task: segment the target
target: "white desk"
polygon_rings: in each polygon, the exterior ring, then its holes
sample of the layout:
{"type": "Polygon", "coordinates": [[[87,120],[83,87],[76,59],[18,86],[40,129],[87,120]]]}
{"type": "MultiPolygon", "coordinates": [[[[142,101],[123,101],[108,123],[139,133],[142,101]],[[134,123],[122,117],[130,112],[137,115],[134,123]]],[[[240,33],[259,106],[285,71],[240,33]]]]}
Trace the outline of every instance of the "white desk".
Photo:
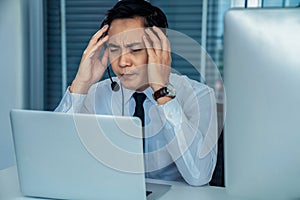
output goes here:
{"type": "MultiPolygon", "coordinates": [[[[184,183],[155,180],[150,180],[150,182],[161,182],[171,184],[172,188],[165,195],[161,197],[161,200],[179,200],[183,199],[194,200],[234,200],[241,199],[236,197],[230,196],[226,193],[225,188],[209,186],[201,187],[193,187],[188,185],[184,183]]],[[[17,170],[15,166],[2,170],[0,170],[0,200],[38,200],[35,198],[23,197],[19,189],[19,185],[17,173],[17,170]]]]}

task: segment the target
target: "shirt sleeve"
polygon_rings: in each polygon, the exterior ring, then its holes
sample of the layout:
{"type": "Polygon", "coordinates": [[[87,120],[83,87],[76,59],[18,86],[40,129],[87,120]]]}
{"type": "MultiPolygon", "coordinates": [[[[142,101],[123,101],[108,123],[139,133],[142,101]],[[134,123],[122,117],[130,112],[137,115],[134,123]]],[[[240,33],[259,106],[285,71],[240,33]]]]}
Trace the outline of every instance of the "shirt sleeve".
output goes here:
{"type": "Polygon", "coordinates": [[[212,89],[208,87],[203,91],[195,92],[194,98],[189,95],[186,102],[181,101],[176,98],[161,106],[160,107],[161,116],[165,118],[167,122],[165,126],[165,137],[168,143],[168,150],[178,169],[185,181],[191,185],[196,186],[206,185],[211,179],[216,164],[217,156],[217,122],[216,105],[214,93],[212,89]]]}
{"type": "Polygon", "coordinates": [[[75,113],[85,112],[84,111],[84,102],[86,98],[87,95],[72,93],[70,93],[69,88],[69,86],[63,97],[60,103],[56,109],[55,108],[55,112],[75,113]]]}

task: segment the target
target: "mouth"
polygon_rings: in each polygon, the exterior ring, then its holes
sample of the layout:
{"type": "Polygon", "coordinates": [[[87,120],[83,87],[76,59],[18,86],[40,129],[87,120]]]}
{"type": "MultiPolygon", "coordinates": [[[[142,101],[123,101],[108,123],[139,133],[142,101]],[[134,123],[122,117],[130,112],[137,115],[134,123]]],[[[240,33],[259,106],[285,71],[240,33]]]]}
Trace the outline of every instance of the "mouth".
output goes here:
{"type": "Polygon", "coordinates": [[[120,74],[120,77],[123,79],[131,79],[136,75],[133,73],[123,73],[125,74],[120,74]]]}

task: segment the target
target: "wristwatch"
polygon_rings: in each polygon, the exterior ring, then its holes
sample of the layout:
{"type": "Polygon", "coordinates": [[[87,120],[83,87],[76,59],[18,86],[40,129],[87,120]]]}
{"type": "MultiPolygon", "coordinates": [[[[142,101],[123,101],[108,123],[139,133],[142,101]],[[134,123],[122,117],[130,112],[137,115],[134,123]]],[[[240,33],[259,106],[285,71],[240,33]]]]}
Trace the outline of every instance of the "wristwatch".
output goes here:
{"type": "Polygon", "coordinates": [[[164,87],[163,87],[160,89],[154,92],[153,95],[154,100],[157,101],[157,99],[158,99],[165,96],[172,98],[175,98],[176,94],[176,92],[174,86],[169,83],[164,87]]]}

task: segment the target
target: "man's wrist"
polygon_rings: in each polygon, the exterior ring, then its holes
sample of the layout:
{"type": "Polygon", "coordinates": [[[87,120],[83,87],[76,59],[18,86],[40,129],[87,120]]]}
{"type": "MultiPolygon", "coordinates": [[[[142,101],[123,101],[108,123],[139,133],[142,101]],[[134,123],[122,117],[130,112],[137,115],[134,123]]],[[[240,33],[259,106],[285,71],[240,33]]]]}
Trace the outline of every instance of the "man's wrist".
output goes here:
{"type": "Polygon", "coordinates": [[[90,87],[90,85],[89,84],[85,84],[78,82],[75,80],[74,80],[69,88],[70,93],[85,94],[87,94],[90,87]]]}
{"type": "Polygon", "coordinates": [[[155,101],[156,101],[159,103],[164,102],[164,103],[171,100],[171,99],[175,98],[176,94],[176,91],[174,86],[169,83],[167,84],[163,87],[162,87],[159,89],[155,91],[154,90],[153,97],[155,101]],[[164,100],[162,100],[158,102],[158,101],[160,99],[164,97],[168,97],[169,98],[164,98],[164,100]]]}
{"type": "Polygon", "coordinates": [[[155,92],[161,89],[161,88],[165,87],[166,83],[165,85],[161,84],[152,84],[151,87],[154,92],[155,92]]]}
{"type": "Polygon", "coordinates": [[[173,98],[166,96],[162,97],[161,97],[158,99],[156,101],[158,105],[163,105],[167,103],[168,102],[173,99],[173,98]]]}

